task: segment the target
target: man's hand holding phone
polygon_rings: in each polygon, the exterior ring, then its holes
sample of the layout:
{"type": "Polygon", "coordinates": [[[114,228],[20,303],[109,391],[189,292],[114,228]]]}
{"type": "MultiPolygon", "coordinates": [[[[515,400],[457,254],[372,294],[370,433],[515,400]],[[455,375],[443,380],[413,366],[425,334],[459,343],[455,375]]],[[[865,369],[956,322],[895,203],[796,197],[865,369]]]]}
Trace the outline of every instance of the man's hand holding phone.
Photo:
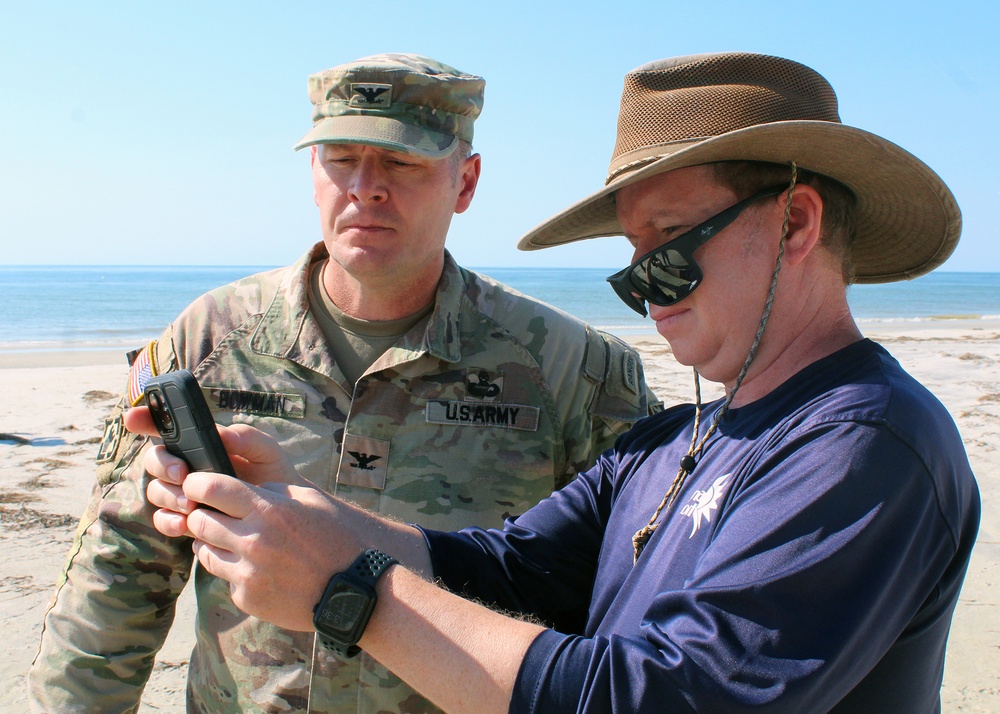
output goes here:
{"type": "MultiPolygon", "coordinates": [[[[344,570],[366,545],[356,537],[374,517],[327,494],[300,477],[278,443],[271,436],[246,424],[217,427],[218,435],[238,478],[212,471],[195,471],[162,444],[147,449],[142,464],[151,477],[147,490],[148,501],[159,509],[152,515],[155,529],[170,537],[187,536],[194,539],[193,550],[203,568],[230,583],[234,603],[244,611],[291,629],[312,630],[312,606],[318,601],[331,574],[344,570]],[[295,596],[301,603],[290,602],[290,581],[294,581],[295,596]],[[258,577],[263,571],[272,577],[258,577]]],[[[125,413],[125,426],[131,431],[154,437],[158,434],[156,419],[148,407],[135,407],[125,413]]],[[[415,533],[408,536],[421,549],[423,541],[415,533]]],[[[397,524],[389,528],[413,531],[397,524]]],[[[395,551],[405,552],[401,545],[395,551]]]]}
{"type": "Polygon", "coordinates": [[[237,491],[246,497],[246,484],[258,485],[268,483],[271,490],[280,484],[311,485],[299,477],[283,450],[271,437],[248,425],[216,426],[195,379],[188,371],[184,370],[155,377],[146,386],[148,406],[133,407],[125,413],[125,428],[135,433],[162,438],[165,443],[147,450],[142,465],[153,478],[147,488],[147,498],[160,509],[154,516],[154,526],[168,536],[192,535],[187,525],[187,515],[203,504],[223,513],[240,517],[226,508],[237,491]],[[197,473],[197,477],[189,480],[189,475],[197,473]]]}

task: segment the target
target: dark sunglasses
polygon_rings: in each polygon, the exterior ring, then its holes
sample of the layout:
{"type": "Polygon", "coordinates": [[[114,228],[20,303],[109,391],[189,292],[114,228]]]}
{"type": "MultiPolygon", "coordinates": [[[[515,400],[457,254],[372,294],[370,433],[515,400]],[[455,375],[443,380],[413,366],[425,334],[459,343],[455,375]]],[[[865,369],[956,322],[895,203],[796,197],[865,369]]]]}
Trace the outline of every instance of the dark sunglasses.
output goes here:
{"type": "Polygon", "coordinates": [[[641,257],[631,265],[606,279],[624,303],[643,317],[647,315],[645,302],[662,306],[675,304],[690,295],[701,282],[704,275],[692,256],[697,249],[737,219],[750,204],[762,198],[778,195],[786,189],[787,185],[764,189],[733,205],[674,239],[641,257]]]}

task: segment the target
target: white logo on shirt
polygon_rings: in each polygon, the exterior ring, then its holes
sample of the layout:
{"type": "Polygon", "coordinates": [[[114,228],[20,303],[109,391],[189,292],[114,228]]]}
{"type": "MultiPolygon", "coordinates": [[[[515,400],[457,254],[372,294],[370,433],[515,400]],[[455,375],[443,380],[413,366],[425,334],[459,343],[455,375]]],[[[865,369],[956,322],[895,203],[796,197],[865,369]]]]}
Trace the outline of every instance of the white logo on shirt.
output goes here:
{"type": "Polygon", "coordinates": [[[692,529],[689,539],[697,532],[703,519],[707,523],[711,522],[711,512],[718,509],[718,501],[722,497],[724,488],[728,485],[727,480],[732,474],[725,474],[717,479],[707,491],[696,490],[693,495],[690,503],[681,510],[682,515],[692,517],[692,529]]]}

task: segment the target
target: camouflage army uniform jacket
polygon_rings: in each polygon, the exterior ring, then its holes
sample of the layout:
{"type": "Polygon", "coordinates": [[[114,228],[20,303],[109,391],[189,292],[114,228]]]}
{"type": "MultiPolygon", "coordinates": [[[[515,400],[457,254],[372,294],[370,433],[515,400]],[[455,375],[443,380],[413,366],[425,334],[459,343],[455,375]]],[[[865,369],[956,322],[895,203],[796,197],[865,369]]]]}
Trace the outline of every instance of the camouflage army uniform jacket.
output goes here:
{"type": "MultiPolygon", "coordinates": [[[[294,266],[253,276],[208,293],[190,306],[150,349],[158,373],[185,366],[196,374],[219,423],[248,422],[280,440],[299,472],[320,487],[381,514],[439,529],[500,525],[507,515],[520,513],[593,463],[621,432],[652,408],[637,355],[631,348],[569,316],[455,264],[449,255],[431,315],[386,351],[351,390],[327,349],[307,302],[310,264],[327,257],[319,244],[294,266]]],[[[176,599],[193,570],[198,603],[197,638],[188,675],[188,712],[427,712],[435,708],[366,655],[345,662],[324,648],[312,634],[286,631],[241,613],[232,603],[227,583],[194,566],[188,539],[166,539],[153,529],[140,453],[145,443],[122,429],[120,404],[110,416],[98,460],[98,481],[45,621],[41,648],[28,679],[32,706],[42,711],[134,712],[155,657],[171,624],[176,599]]]]}

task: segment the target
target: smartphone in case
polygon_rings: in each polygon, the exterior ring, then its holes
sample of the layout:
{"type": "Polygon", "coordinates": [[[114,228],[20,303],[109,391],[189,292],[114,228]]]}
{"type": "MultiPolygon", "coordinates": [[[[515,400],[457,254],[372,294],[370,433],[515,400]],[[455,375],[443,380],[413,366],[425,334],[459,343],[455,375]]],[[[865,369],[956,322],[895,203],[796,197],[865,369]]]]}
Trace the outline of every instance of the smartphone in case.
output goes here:
{"type": "Polygon", "coordinates": [[[168,451],[184,460],[192,471],[208,471],[237,476],[223,445],[209,407],[195,378],[189,370],[183,369],[152,377],[144,387],[145,397],[155,425],[168,451]]]}

